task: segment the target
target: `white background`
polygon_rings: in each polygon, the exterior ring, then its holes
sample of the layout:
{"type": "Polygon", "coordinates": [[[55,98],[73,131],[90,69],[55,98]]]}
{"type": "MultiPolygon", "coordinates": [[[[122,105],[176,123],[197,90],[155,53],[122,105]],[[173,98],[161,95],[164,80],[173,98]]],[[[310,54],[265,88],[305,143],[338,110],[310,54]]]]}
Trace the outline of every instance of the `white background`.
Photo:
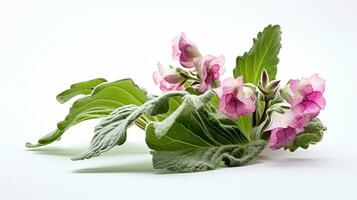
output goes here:
{"type": "Polygon", "coordinates": [[[320,1],[303,0],[295,1],[209,1],[180,0],[120,1],[12,1],[0,2],[0,86],[1,124],[0,199],[206,199],[356,199],[357,157],[355,122],[356,114],[355,106],[357,26],[357,2],[352,0],[320,1]],[[165,174],[152,168],[149,152],[145,145],[143,131],[133,127],[129,132],[127,143],[99,157],[86,161],[71,162],[69,158],[85,150],[92,136],[93,127],[98,121],[86,122],[69,130],[60,141],[41,149],[30,151],[23,148],[26,141],[35,142],[36,139],[54,128],[56,123],[66,115],[70,104],[61,105],[55,101],[56,94],[75,82],[101,77],[113,80],[131,77],[140,85],[155,93],[159,93],[151,78],[152,71],[156,70],[156,63],[177,64],[171,61],[171,38],[184,31],[196,43],[203,54],[225,55],[227,71],[225,76],[230,76],[236,57],[251,47],[253,37],[268,24],[280,24],[283,32],[278,77],[285,82],[290,78],[300,78],[317,72],[327,80],[326,89],[327,108],[320,115],[328,130],[322,142],[306,150],[299,150],[294,153],[279,151],[266,151],[249,165],[238,168],[225,168],[207,172],[188,174],[165,174]]]}

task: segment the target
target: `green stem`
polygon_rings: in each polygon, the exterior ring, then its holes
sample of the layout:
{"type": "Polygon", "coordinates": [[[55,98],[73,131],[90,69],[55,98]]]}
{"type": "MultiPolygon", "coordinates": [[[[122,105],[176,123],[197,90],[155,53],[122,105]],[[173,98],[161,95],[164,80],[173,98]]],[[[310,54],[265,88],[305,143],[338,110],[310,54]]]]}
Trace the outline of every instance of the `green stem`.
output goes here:
{"type": "Polygon", "coordinates": [[[264,104],[264,109],[261,119],[259,120],[260,122],[265,121],[265,120],[267,116],[267,111],[269,107],[270,101],[270,99],[269,99],[264,96],[264,102],[265,106],[264,104]]]}

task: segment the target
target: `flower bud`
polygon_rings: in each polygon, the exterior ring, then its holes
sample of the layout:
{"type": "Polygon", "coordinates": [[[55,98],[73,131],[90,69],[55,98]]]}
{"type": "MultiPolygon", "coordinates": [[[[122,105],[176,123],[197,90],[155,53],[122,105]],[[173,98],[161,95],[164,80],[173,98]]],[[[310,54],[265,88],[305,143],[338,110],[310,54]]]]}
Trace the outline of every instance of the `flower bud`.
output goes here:
{"type": "Polygon", "coordinates": [[[265,69],[262,72],[260,82],[259,80],[258,86],[259,90],[269,99],[274,99],[274,98],[279,87],[280,80],[275,80],[269,81],[269,76],[265,69]]]}

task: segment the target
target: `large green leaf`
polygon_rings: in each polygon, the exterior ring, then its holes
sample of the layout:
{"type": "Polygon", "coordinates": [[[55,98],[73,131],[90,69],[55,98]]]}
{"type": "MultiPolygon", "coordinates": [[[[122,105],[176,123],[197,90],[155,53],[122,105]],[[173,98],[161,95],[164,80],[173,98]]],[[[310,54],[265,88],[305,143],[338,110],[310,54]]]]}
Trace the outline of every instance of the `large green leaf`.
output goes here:
{"type": "Polygon", "coordinates": [[[126,134],[127,130],[133,122],[141,117],[155,116],[169,111],[170,103],[169,101],[171,97],[179,96],[183,96],[187,94],[186,92],[168,92],[159,97],[154,98],[148,101],[140,106],[132,105],[128,105],[120,107],[115,110],[110,114],[102,119],[102,121],[96,126],[95,130],[95,134],[87,151],[79,155],[75,156],[72,160],[79,160],[88,159],[99,155],[111,149],[117,145],[123,144],[126,140],[126,134]]]}
{"type": "Polygon", "coordinates": [[[308,148],[310,144],[315,144],[323,139],[323,132],[326,131],[326,128],[318,118],[314,118],[304,129],[304,132],[298,134],[291,145],[287,147],[284,149],[288,149],[293,152],[294,151],[300,147],[301,148],[306,149],[308,148]]]}
{"type": "Polygon", "coordinates": [[[278,56],[281,46],[280,42],[281,40],[281,31],[279,25],[270,25],[265,27],[263,31],[258,33],[257,38],[253,40],[253,46],[248,53],[247,51],[243,56],[238,56],[236,60],[236,66],[233,72],[234,77],[239,77],[237,76],[243,75],[243,79],[245,83],[250,83],[257,84],[260,78],[263,69],[266,69],[271,80],[275,79],[275,76],[277,72],[277,65],[279,61],[278,56]]]}
{"type": "Polygon", "coordinates": [[[81,94],[83,95],[87,95],[91,94],[95,87],[100,84],[106,82],[107,82],[107,80],[102,78],[96,78],[98,79],[94,79],[82,82],[76,83],[71,85],[70,88],[64,91],[57,95],[56,99],[61,103],[65,103],[66,102],[72,98],[76,96],[81,94]]]}
{"type": "Polygon", "coordinates": [[[166,133],[162,135],[157,133],[157,125],[164,126],[169,126],[164,123],[151,122],[147,125],[146,132],[146,143],[152,149],[153,161],[154,168],[165,169],[180,172],[190,172],[213,169],[218,167],[222,161],[228,166],[238,166],[243,165],[256,156],[265,146],[266,141],[255,141],[250,143],[239,128],[237,122],[225,117],[209,104],[204,107],[179,116],[175,120],[169,127],[166,133]]]}
{"type": "Polygon", "coordinates": [[[139,106],[130,105],[121,107],[115,110],[109,115],[103,118],[99,125],[95,128],[95,133],[90,146],[87,151],[73,158],[73,160],[79,160],[88,159],[92,157],[100,155],[100,154],[109,150],[116,146],[124,143],[126,139],[126,133],[128,128],[134,120],[138,119],[141,115],[150,116],[154,116],[165,113],[170,112],[170,99],[177,97],[183,97],[182,104],[166,118],[161,122],[154,123],[159,128],[155,131],[157,135],[161,136],[165,134],[167,130],[161,127],[170,127],[176,118],[191,111],[196,110],[203,106],[205,103],[209,102],[211,98],[214,94],[211,91],[199,96],[189,94],[185,92],[176,91],[178,92],[168,92],[159,97],[154,98],[139,106]]]}
{"type": "Polygon", "coordinates": [[[264,148],[266,143],[264,140],[259,140],[257,141],[243,145],[228,145],[205,147],[193,148],[189,148],[176,151],[152,151],[153,159],[153,164],[154,168],[159,169],[167,169],[171,171],[180,172],[193,172],[198,171],[211,170],[216,168],[220,166],[222,162],[227,166],[232,167],[241,166],[245,164],[256,157],[264,148]]]}
{"type": "MultiPolygon", "coordinates": [[[[59,139],[63,134],[67,130],[72,126],[86,120],[103,117],[108,115],[115,109],[124,105],[130,105],[130,104],[139,106],[146,102],[149,98],[145,90],[140,88],[130,79],[125,79],[114,82],[106,83],[101,84],[95,88],[91,95],[79,99],[75,101],[70,109],[70,111],[63,121],[59,122],[55,130],[39,139],[37,144],[25,143],[28,148],[37,147],[49,144],[59,139]]],[[[146,122],[144,118],[139,118],[136,122],[138,126],[144,129],[147,122],[146,122]]],[[[159,120],[154,118],[150,118],[153,120],[159,120]]]]}

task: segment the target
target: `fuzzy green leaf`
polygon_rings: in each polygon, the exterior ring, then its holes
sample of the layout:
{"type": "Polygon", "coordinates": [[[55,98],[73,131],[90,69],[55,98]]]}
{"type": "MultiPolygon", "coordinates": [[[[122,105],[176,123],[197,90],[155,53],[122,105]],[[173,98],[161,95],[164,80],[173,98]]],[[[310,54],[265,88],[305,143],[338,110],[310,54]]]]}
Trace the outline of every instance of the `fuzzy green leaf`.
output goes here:
{"type": "Polygon", "coordinates": [[[270,25],[265,27],[263,31],[258,33],[257,38],[253,40],[253,46],[248,53],[247,51],[243,56],[238,56],[236,60],[236,66],[233,72],[234,77],[239,77],[237,76],[243,75],[243,79],[245,83],[252,83],[256,85],[260,78],[263,69],[266,69],[271,80],[275,79],[275,76],[277,72],[277,65],[279,61],[278,56],[281,46],[280,42],[281,40],[281,31],[279,25],[270,25]]]}
{"type": "Polygon", "coordinates": [[[153,126],[156,127],[155,134],[159,137],[165,134],[168,130],[164,127],[171,127],[175,120],[180,116],[203,107],[205,103],[209,102],[214,94],[211,91],[199,96],[189,94],[186,92],[181,92],[168,92],[159,97],[151,99],[141,106],[124,106],[117,109],[108,116],[103,118],[100,124],[95,128],[95,135],[92,140],[90,147],[87,151],[73,158],[73,160],[79,160],[88,159],[92,157],[97,156],[109,150],[117,145],[123,144],[126,139],[126,132],[131,123],[142,115],[149,116],[155,116],[170,111],[170,99],[174,97],[182,97],[182,102],[180,106],[166,118],[162,121],[153,123],[153,126]]]}
{"type": "Polygon", "coordinates": [[[210,170],[214,169],[220,166],[222,162],[229,167],[234,167],[241,166],[245,164],[256,157],[264,148],[266,143],[264,140],[260,140],[244,145],[228,145],[205,147],[194,148],[190,148],[174,151],[152,151],[154,168],[159,169],[167,169],[171,171],[180,172],[190,172],[210,170]]]}
{"type": "MultiPolygon", "coordinates": [[[[140,88],[130,79],[124,79],[114,82],[101,84],[95,88],[91,95],[79,99],[75,101],[70,109],[69,114],[65,118],[65,119],[57,124],[57,128],[52,132],[40,138],[37,144],[26,143],[26,146],[30,148],[37,147],[49,144],[55,141],[60,139],[64,132],[74,125],[86,120],[92,119],[99,118],[109,115],[113,110],[124,105],[141,105],[149,99],[146,91],[140,88]]],[[[145,128],[146,122],[141,122],[141,128],[145,128]]]]}
{"type": "Polygon", "coordinates": [[[304,129],[304,132],[298,134],[291,145],[284,149],[288,149],[293,152],[294,151],[300,147],[301,148],[306,149],[308,148],[310,144],[315,144],[323,139],[323,132],[326,131],[326,128],[321,122],[318,118],[314,118],[304,129]]]}
{"type": "MultiPolygon", "coordinates": [[[[95,130],[95,134],[87,151],[79,155],[75,156],[72,160],[79,160],[88,159],[99,155],[111,149],[117,145],[123,144],[126,140],[126,133],[131,124],[140,117],[145,114],[144,118],[148,116],[155,116],[159,114],[165,113],[169,111],[169,101],[171,97],[182,96],[186,95],[186,92],[168,92],[159,97],[154,98],[148,101],[140,106],[131,105],[123,106],[115,110],[109,115],[103,118],[99,125],[96,126],[95,130]]],[[[184,106],[187,104],[183,103],[179,108],[184,106]]]]}
{"type": "Polygon", "coordinates": [[[102,83],[107,82],[107,80],[102,78],[96,78],[98,79],[94,79],[86,81],[73,84],[70,87],[70,89],[64,91],[57,95],[56,99],[61,103],[65,103],[66,102],[72,98],[76,96],[81,94],[84,95],[89,95],[93,91],[95,87],[102,83]]]}
{"type": "Polygon", "coordinates": [[[163,121],[153,122],[152,124],[154,128],[154,133],[159,137],[160,137],[166,134],[169,129],[175,122],[177,118],[183,115],[189,114],[197,110],[210,102],[215,95],[213,92],[209,91],[201,95],[194,95],[188,94],[183,96],[182,100],[182,104],[171,114],[164,120],[163,121]]]}
{"type": "Polygon", "coordinates": [[[193,110],[189,113],[183,114],[177,117],[171,125],[163,123],[151,122],[147,125],[146,132],[146,143],[152,150],[154,168],[165,169],[178,172],[190,172],[213,169],[218,167],[223,160],[227,166],[239,166],[244,164],[255,157],[265,146],[265,141],[257,141],[250,143],[243,133],[240,130],[237,122],[225,117],[209,104],[197,110],[193,110]],[[157,134],[158,125],[164,127],[167,131],[164,135],[157,134]]]}

